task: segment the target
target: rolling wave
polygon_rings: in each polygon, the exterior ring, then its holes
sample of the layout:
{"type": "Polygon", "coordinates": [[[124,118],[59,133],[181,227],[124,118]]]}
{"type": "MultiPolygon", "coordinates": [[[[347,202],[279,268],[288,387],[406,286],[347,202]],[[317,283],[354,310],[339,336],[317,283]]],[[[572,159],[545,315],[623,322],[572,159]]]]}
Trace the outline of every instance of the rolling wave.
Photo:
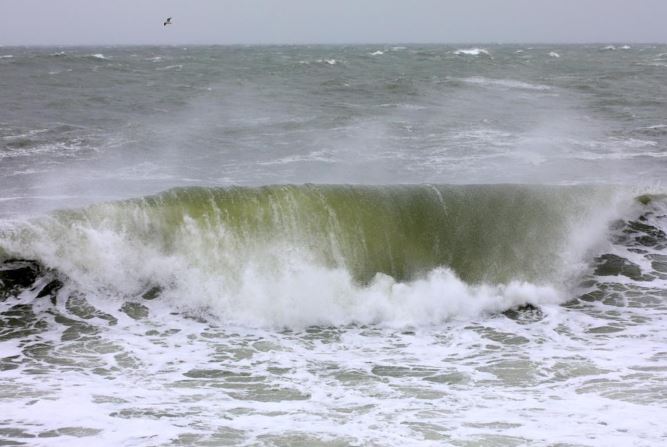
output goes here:
{"type": "Polygon", "coordinates": [[[500,311],[516,305],[560,301],[563,285],[577,272],[588,250],[606,236],[607,223],[619,213],[622,193],[613,188],[494,185],[490,186],[324,186],[306,185],[251,188],[178,188],[154,196],[57,212],[48,217],[15,224],[1,231],[0,242],[5,258],[33,259],[64,278],[72,291],[131,299],[152,290],[180,306],[209,308],[222,317],[262,325],[340,324],[354,322],[432,323],[457,316],[500,311]]]}

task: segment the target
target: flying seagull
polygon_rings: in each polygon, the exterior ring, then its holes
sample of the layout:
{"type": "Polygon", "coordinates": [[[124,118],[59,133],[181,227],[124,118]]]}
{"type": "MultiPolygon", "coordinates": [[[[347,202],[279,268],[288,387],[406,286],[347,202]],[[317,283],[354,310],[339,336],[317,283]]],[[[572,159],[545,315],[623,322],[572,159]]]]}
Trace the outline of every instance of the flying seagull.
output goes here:
{"type": "Polygon", "coordinates": [[[172,18],[170,17],[168,18],[167,18],[165,22],[164,21],[163,26],[171,25],[173,23],[171,22],[172,18]]]}

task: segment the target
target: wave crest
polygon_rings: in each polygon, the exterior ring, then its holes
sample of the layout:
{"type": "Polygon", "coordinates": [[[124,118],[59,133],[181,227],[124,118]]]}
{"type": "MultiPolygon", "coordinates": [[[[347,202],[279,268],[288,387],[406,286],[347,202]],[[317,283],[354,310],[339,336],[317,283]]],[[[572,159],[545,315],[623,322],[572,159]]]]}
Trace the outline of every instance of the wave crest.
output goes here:
{"type": "Polygon", "coordinates": [[[271,325],[332,324],[383,322],[390,324],[435,323],[451,317],[504,310],[515,305],[558,301],[558,287],[567,277],[569,268],[581,261],[582,253],[596,240],[604,237],[614,195],[614,190],[576,187],[480,186],[452,186],[436,185],[376,187],[310,185],[251,188],[181,188],[141,199],[98,205],[81,210],[63,211],[0,232],[0,246],[8,255],[35,260],[67,277],[72,288],[88,293],[139,298],[147,289],[156,288],[175,305],[210,308],[223,317],[252,324],[271,325]]]}

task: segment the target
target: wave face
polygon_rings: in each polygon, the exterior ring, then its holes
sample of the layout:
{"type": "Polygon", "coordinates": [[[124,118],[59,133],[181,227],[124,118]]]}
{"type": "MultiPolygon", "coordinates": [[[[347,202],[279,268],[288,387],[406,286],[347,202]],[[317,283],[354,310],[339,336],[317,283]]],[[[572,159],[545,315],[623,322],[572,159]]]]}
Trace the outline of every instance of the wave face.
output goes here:
{"type": "Polygon", "coordinates": [[[571,276],[586,249],[603,235],[616,192],[610,188],[511,186],[401,186],[379,187],[305,185],[218,189],[204,188],[180,188],[140,199],[97,205],[79,210],[61,211],[4,232],[1,244],[11,256],[34,259],[67,276],[77,289],[137,297],[153,286],[178,304],[212,307],[225,316],[263,324],[340,323],[363,321],[438,321],[461,313],[503,310],[509,306],[542,300],[559,300],[556,285],[571,276]],[[289,315],[294,307],[313,307],[302,315],[289,315]]]}

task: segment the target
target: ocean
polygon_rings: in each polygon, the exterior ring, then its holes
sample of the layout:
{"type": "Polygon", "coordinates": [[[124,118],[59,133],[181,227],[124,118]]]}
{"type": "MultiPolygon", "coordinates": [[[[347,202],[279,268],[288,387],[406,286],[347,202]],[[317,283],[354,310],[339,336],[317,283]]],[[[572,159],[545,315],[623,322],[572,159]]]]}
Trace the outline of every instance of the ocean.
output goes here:
{"type": "Polygon", "coordinates": [[[667,442],[667,63],[667,45],[450,45],[107,47],[0,47],[0,445],[99,446],[661,446],[667,442]]]}

